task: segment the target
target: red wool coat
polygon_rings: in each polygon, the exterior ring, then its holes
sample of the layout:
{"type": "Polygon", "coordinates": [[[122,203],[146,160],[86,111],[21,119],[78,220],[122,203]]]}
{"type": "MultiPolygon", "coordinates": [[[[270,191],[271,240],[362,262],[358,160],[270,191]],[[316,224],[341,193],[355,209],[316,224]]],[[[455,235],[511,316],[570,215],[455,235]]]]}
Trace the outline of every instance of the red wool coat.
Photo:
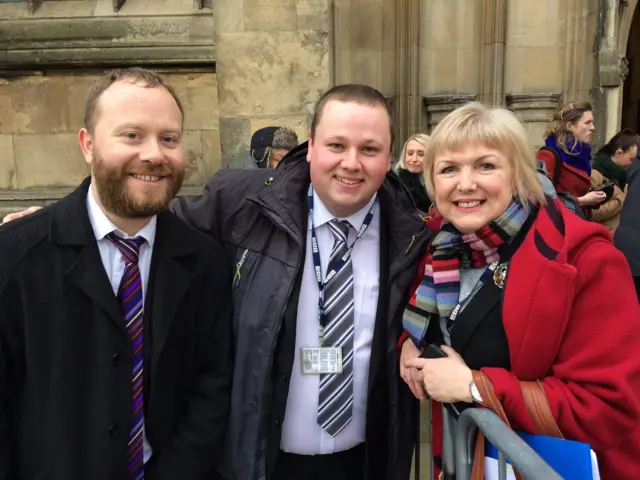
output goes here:
{"type": "MultiPolygon", "coordinates": [[[[623,255],[614,247],[609,232],[600,225],[582,220],[557,201],[540,211],[525,240],[511,260],[505,287],[502,316],[510,351],[511,371],[498,368],[481,369],[490,378],[514,429],[533,432],[535,427],[526,410],[518,380],[544,379],[544,387],[557,423],[565,438],[589,443],[597,454],[602,480],[640,479],[640,309],[629,267],[623,255]]],[[[436,405],[433,417],[434,456],[442,453],[441,409],[436,405]]],[[[425,271],[422,263],[419,272],[425,271]]]]}

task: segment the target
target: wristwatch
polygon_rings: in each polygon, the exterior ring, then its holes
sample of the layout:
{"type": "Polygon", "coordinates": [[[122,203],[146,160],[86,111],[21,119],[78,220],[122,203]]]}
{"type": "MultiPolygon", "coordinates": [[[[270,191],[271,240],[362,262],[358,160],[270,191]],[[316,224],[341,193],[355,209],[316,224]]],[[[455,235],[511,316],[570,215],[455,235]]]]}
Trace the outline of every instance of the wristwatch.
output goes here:
{"type": "Polygon", "coordinates": [[[474,402],[481,404],[483,404],[483,400],[481,395],[474,380],[473,379],[470,383],[469,387],[472,398],[474,402]]]}

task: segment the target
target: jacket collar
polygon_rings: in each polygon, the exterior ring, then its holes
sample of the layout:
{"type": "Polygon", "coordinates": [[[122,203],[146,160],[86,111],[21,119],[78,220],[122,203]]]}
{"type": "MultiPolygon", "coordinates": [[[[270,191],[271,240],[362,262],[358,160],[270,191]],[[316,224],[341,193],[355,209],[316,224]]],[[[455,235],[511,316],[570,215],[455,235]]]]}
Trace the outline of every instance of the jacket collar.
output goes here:
{"type": "MultiPolygon", "coordinates": [[[[91,180],[88,176],[75,191],[60,200],[54,205],[49,227],[49,240],[57,245],[76,246],[85,246],[96,243],[96,238],[91,224],[87,207],[87,196],[90,186],[91,180]]],[[[192,253],[196,247],[189,239],[190,235],[183,235],[184,230],[189,228],[183,223],[166,210],[157,215],[156,239],[162,237],[164,246],[170,256],[179,257],[192,253]]]]}

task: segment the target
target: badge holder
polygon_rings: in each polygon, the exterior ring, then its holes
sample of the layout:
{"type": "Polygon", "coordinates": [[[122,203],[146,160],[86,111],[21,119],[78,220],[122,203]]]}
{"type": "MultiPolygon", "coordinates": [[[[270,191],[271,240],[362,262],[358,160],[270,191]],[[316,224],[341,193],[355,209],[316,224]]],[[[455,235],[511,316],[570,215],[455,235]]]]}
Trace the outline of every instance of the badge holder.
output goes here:
{"type": "Polygon", "coordinates": [[[342,347],[324,347],[324,330],[321,325],[319,328],[319,335],[320,347],[301,347],[301,361],[302,373],[306,375],[331,374],[342,374],[343,370],[342,347]]]}

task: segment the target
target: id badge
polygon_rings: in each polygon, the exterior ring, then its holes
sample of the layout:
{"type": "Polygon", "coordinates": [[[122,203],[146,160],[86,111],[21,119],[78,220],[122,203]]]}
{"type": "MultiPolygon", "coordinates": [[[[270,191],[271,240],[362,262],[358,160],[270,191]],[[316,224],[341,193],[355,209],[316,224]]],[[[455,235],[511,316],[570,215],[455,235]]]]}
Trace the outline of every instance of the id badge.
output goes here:
{"type": "Polygon", "coordinates": [[[301,350],[301,365],[303,374],[343,374],[342,353],[342,347],[303,347],[301,350]]]}

